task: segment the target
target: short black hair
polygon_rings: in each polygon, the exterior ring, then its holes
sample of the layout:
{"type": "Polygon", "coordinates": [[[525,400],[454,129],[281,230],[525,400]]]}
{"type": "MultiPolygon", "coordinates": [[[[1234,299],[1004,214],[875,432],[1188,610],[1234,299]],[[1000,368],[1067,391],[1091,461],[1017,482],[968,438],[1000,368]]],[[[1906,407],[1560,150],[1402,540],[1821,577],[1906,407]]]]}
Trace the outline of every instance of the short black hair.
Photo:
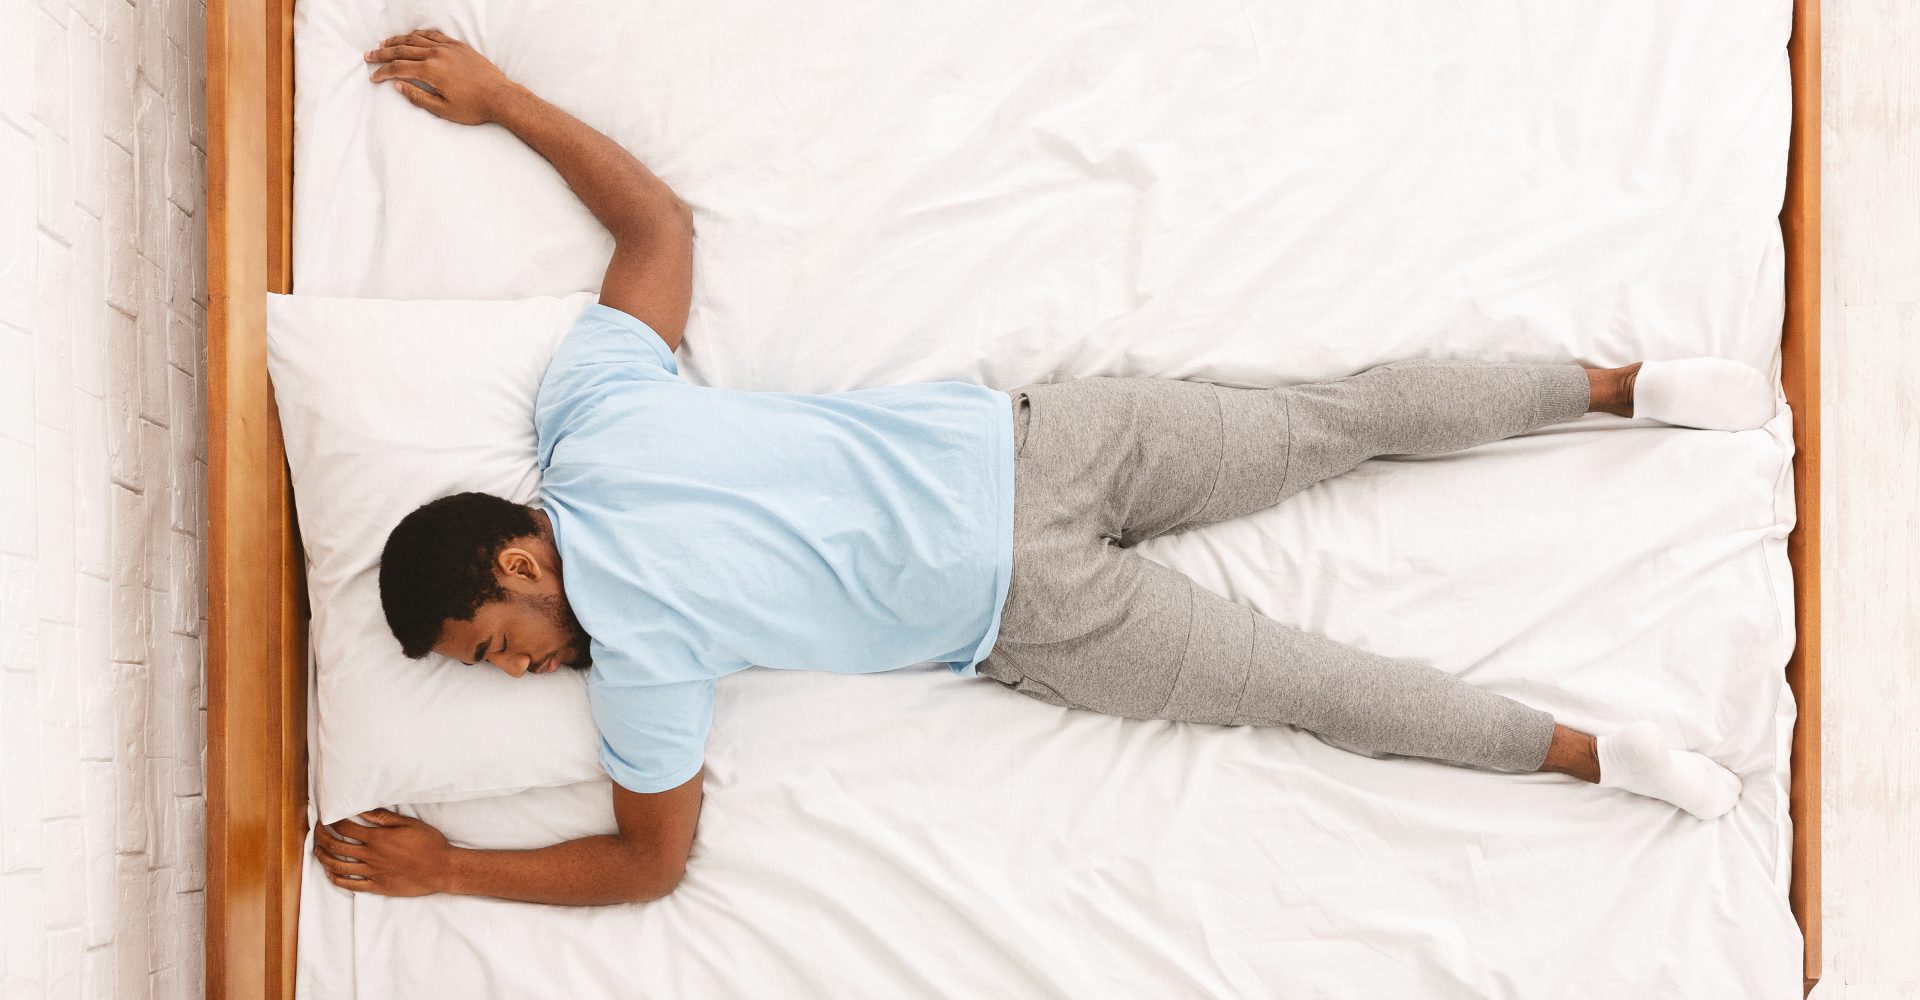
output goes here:
{"type": "Polygon", "coordinates": [[[470,621],[482,606],[506,596],[495,575],[494,562],[499,551],[510,540],[539,534],[533,508],[485,493],[467,492],[439,498],[412,511],[392,530],[383,549],[378,576],[381,601],[390,628],[408,658],[422,659],[438,639],[446,621],[470,621]]]}

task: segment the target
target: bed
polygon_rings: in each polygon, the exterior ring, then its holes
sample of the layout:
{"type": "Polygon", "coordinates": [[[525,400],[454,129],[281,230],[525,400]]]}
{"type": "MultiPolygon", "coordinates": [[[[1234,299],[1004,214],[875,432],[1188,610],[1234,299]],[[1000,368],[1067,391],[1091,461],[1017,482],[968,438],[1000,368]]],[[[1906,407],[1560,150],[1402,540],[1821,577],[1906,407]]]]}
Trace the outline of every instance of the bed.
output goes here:
{"type": "MultiPolygon", "coordinates": [[[[1535,8],[1415,17],[1367,6],[1194,4],[1161,24],[1095,4],[1051,4],[1005,31],[1008,11],[841,12],[785,22],[750,3],[626,11],[589,24],[596,4],[544,17],[543,30],[600,33],[636,49],[614,105],[533,42],[526,12],[455,10],[441,24],[629,144],[695,206],[702,239],[686,359],[690,377],[714,384],[821,391],[961,371],[994,385],[1067,374],[1145,373],[1243,383],[1344,375],[1368,357],[1489,353],[1627,363],[1635,350],[1727,354],[1776,376],[1790,410],[1738,443],[1591,418],[1444,460],[1374,462],[1259,516],[1142,547],[1222,593],[1387,654],[1429,657],[1594,729],[1635,698],[1733,759],[1750,792],[1721,826],[1688,826],[1542,774],[1518,778],[1348,754],[1291,731],[1200,730],[1064,713],[923,669],[864,679],[749,671],[721,688],[700,844],[683,889],[659,905],[572,912],[470,899],[387,900],[304,886],[309,678],[299,548],[265,364],[264,292],[496,299],[592,288],[600,246],[562,187],[527,184],[438,255],[338,206],[374,196],[391,218],[460,207],[352,102],[353,67],[330,69],[360,34],[428,16],[409,7],[209,4],[210,545],[208,978],[211,996],[774,995],[1774,996],[1819,974],[1818,398],[1818,4],[1585,9],[1560,21],[1535,8]],[[955,741],[976,748],[966,769],[934,765],[955,741]],[[564,963],[505,956],[526,948],[564,950],[564,963]],[[1635,130],[1689,141],[1638,147],[1635,130]],[[897,766],[860,769],[882,747],[897,766]],[[367,158],[350,140],[386,136],[367,158]]],[[[606,825],[604,784],[411,808],[474,845],[533,843],[606,825]]]]}

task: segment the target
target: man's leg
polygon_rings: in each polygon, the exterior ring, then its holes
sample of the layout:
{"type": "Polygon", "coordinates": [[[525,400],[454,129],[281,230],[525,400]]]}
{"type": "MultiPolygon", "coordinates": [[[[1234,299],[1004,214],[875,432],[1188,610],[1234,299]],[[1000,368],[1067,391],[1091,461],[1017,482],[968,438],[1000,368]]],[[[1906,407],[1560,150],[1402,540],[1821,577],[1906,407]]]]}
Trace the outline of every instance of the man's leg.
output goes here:
{"type": "MultiPolygon", "coordinates": [[[[1201,383],[1143,379],[1095,379],[1022,388],[1012,393],[1017,449],[1013,576],[995,648],[978,672],[1047,702],[1128,717],[1223,723],[1294,724],[1315,732],[1334,745],[1364,753],[1410,755],[1511,770],[1552,770],[1673,801],[1704,815],[1726,810],[1738,796],[1738,778],[1700,755],[1667,748],[1641,724],[1600,739],[1556,725],[1550,716],[1420,663],[1383,657],[1279,624],[1197,586],[1189,578],[1112,545],[1136,540],[1154,515],[1187,524],[1225,484],[1251,480],[1300,489],[1287,462],[1245,456],[1253,447],[1230,448],[1220,392],[1263,403],[1273,421],[1264,451],[1279,439],[1283,456],[1296,452],[1296,429],[1310,442],[1298,452],[1323,455],[1340,436],[1309,419],[1291,420],[1281,391],[1226,390],[1201,383]]],[[[1458,443],[1462,427],[1491,439],[1633,399],[1629,370],[1455,362],[1402,362],[1386,371],[1453,369],[1420,379],[1374,377],[1361,393],[1306,386],[1301,410],[1347,411],[1363,429],[1348,437],[1374,434],[1353,397],[1398,397],[1458,443]],[[1467,400],[1482,402],[1497,413],[1491,430],[1453,399],[1464,382],[1467,400]],[[1547,379],[1556,406],[1542,406],[1530,379],[1547,379]]],[[[1416,429],[1398,431],[1403,446],[1435,446],[1416,429]]],[[[1349,467],[1367,457],[1364,444],[1348,447],[1349,467]]],[[[1379,368],[1340,381],[1357,382],[1379,368]]]]}
{"type": "Polygon", "coordinates": [[[1641,361],[1630,365],[1610,369],[1587,368],[1585,372],[1589,380],[1590,394],[1589,412],[1605,412],[1629,418],[1635,417],[1634,396],[1637,375],[1643,365],[1641,361]]]}
{"type": "Polygon", "coordinates": [[[1125,717],[1237,725],[1294,725],[1317,734],[1333,745],[1369,755],[1413,756],[1510,771],[1538,771],[1548,762],[1556,727],[1551,716],[1422,663],[1382,656],[1279,623],[1200,587],[1183,574],[1112,545],[1072,541],[1072,523],[1024,510],[1026,536],[1044,544],[1027,550],[1039,558],[1015,567],[1020,600],[1006,609],[1012,628],[1004,630],[981,672],[1043,701],[1125,717]]]}
{"type": "Polygon", "coordinates": [[[1070,504],[1124,546],[1164,533],[1235,517],[1267,507],[1377,455],[1444,453],[1495,441],[1595,411],[1630,413],[1634,367],[1588,370],[1577,365],[1439,360],[1413,360],[1382,365],[1343,379],[1267,390],[1231,388],[1181,380],[1097,378],[1026,387],[1019,391],[1040,452],[1026,460],[1070,504]]]}
{"type": "MultiPolygon", "coordinates": [[[[1759,371],[1725,358],[1698,357],[1601,369],[1574,365],[1420,359],[1384,364],[1343,379],[1263,391],[1209,386],[1218,433],[1208,433],[1192,411],[1205,409],[1195,398],[1174,409],[1187,411],[1183,437],[1166,436],[1143,443],[1134,471],[1146,489],[1136,493],[1123,529],[1122,544],[1241,515],[1268,506],[1376,456],[1436,454],[1473,447],[1595,412],[1653,419],[1678,426],[1732,431],[1760,427],[1775,414],[1775,389],[1759,371]]],[[[1149,436],[1159,421],[1146,418],[1139,424],[1149,436]]]]}
{"type": "Polygon", "coordinates": [[[1009,608],[1009,620],[1022,623],[1003,634],[979,673],[1051,704],[1125,717],[1233,725],[1294,725],[1336,747],[1372,756],[1411,756],[1509,772],[1552,771],[1666,801],[1707,819],[1725,812],[1739,800],[1740,778],[1701,754],[1669,747],[1650,722],[1638,722],[1599,738],[1555,723],[1550,715],[1416,661],[1383,656],[1284,625],[1201,588],[1183,574],[1113,546],[1071,541],[1073,521],[1028,521],[1028,535],[1057,540],[1047,559],[1028,564],[1021,609],[1009,608]]]}
{"type": "Polygon", "coordinates": [[[1135,522],[1127,526],[1127,542],[1240,516],[1269,506],[1377,456],[1440,454],[1478,446],[1621,405],[1622,377],[1609,370],[1588,370],[1577,365],[1423,359],[1384,364],[1339,380],[1264,390],[1212,387],[1219,416],[1217,480],[1200,505],[1184,509],[1165,503],[1143,505],[1135,522]]]}

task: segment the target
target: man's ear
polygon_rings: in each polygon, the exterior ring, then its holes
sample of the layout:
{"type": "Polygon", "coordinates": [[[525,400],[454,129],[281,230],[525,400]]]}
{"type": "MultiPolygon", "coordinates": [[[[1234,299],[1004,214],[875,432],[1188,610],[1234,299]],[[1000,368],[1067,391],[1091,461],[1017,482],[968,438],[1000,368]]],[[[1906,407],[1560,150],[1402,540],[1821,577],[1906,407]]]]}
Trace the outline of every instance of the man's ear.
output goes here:
{"type": "Polygon", "coordinates": [[[538,583],[545,574],[538,560],[528,549],[516,546],[509,546],[502,549],[496,558],[496,571],[509,580],[518,579],[530,583],[538,583]]]}

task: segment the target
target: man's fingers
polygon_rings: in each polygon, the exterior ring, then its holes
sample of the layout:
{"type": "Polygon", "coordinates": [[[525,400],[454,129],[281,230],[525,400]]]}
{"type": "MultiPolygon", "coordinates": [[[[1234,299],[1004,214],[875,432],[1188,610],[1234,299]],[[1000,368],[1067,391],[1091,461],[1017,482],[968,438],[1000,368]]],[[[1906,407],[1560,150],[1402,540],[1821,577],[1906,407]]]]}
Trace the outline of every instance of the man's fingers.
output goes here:
{"type": "Polygon", "coordinates": [[[414,60],[425,60],[434,50],[424,46],[403,44],[386,45],[364,55],[367,62],[386,63],[401,59],[414,60]]]}
{"type": "Polygon", "coordinates": [[[372,888],[369,880],[351,878],[345,875],[328,872],[326,877],[335,885],[351,891],[364,891],[372,888]]]}
{"type": "Polygon", "coordinates": [[[327,826],[327,832],[334,838],[351,842],[358,841],[363,843],[372,839],[371,835],[379,832],[378,828],[356,823],[351,823],[344,819],[327,826]]]}
{"type": "Polygon", "coordinates": [[[420,60],[397,60],[380,66],[369,76],[370,82],[377,83],[398,77],[419,78],[427,64],[420,60]]]}
{"type": "Polygon", "coordinates": [[[359,860],[339,856],[317,844],[313,852],[324,868],[330,872],[341,872],[357,874],[367,874],[373,869],[359,860]]]}
{"type": "Polygon", "coordinates": [[[431,41],[443,43],[453,43],[458,44],[456,40],[435,29],[424,29],[415,33],[423,36],[431,41]]]}
{"type": "Polygon", "coordinates": [[[436,114],[444,108],[445,104],[444,100],[430,94],[420,87],[408,81],[395,81],[394,85],[409,102],[420,108],[436,114]]]}
{"type": "MultiPolygon", "coordinates": [[[[349,843],[325,824],[317,828],[316,837],[316,847],[323,846],[333,853],[357,858],[356,848],[363,846],[349,843]]],[[[355,839],[365,839],[357,837],[355,839]]]]}
{"type": "Polygon", "coordinates": [[[435,94],[411,80],[396,80],[393,84],[410,103],[439,117],[449,117],[449,106],[445,99],[435,94]]]}
{"type": "Polygon", "coordinates": [[[330,869],[339,869],[349,865],[356,866],[364,866],[366,863],[357,858],[342,855],[324,847],[316,845],[314,853],[324,866],[330,869]]]}
{"type": "Polygon", "coordinates": [[[361,818],[368,819],[381,826],[388,826],[405,825],[413,821],[410,818],[384,808],[368,810],[357,815],[361,818]]]}

